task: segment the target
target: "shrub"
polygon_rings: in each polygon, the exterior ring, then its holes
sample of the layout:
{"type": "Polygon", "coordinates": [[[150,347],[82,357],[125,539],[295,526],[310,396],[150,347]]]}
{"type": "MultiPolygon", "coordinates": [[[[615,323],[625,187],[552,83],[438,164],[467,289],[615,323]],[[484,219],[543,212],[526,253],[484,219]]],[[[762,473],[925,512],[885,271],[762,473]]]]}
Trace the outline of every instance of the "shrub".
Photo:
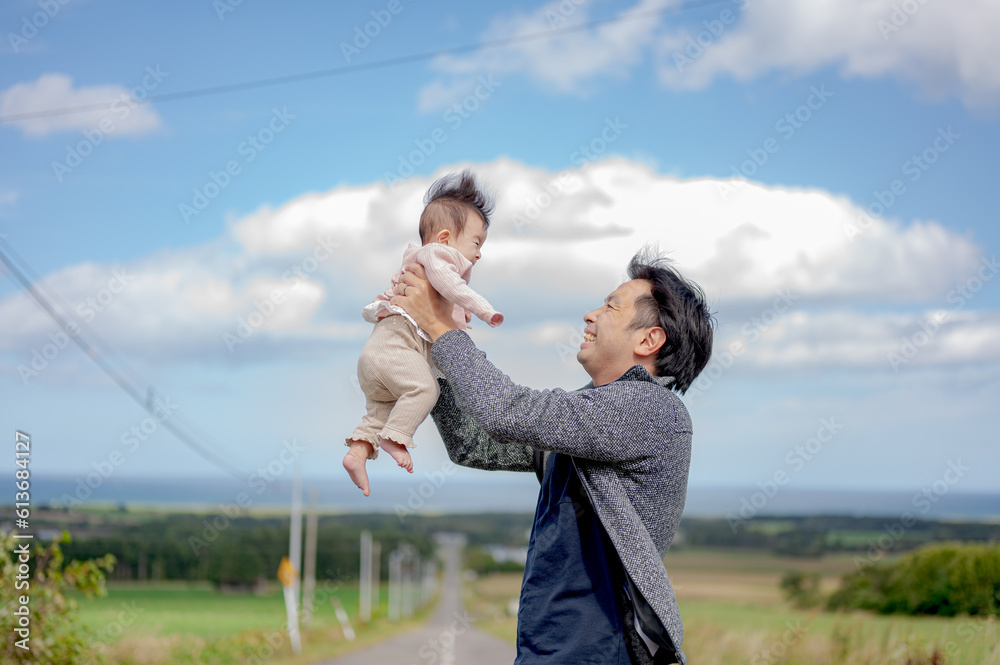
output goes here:
{"type": "Polygon", "coordinates": [[[792,571],[785,574],[780,582],[780,586],[784,592],[787,599],[800,609],[814,607],[820,603],[820,595],[819,591],[820,577],[819,573],[804,573],[800,571],[792,571]]]}
{"type": "Polygon", "coordinates": [[[976,544],[944,543],[928,545],[905,556],[890,566],[871,566],[844,576],[841,587],[829,600],[829,608],[867,609],[886,614],[895,613],[953,616],[960,614],[977,615],[1000,615],[1000,546],[976,544]]]}
{"type": "Polygon", "coordinates": [[[105,594],[105,572],[113,569],[116,560],[112,554],[96,559],[65,563],[60,544],[70,542],[69,532],[63,531],[61,537],[54,539],[46,546],[34,542],[34,551],[28,555],[32,541],[15,539],[12,534],[0,532],[3,551],[0,557],[0,630],[5,637],[0,646],[0,663],[45,663],[49,665],[69,665],[84,660],[89,641],[76,620],[77,603],[63,594],[70,588],[83,592],[87,597],[105,594]]]}

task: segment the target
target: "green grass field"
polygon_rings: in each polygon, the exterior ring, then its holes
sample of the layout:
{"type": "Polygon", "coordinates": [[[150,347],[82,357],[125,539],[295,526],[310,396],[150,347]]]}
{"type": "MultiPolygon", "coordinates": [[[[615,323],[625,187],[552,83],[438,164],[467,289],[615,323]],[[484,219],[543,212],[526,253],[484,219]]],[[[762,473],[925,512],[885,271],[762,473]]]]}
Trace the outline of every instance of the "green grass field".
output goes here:
{"type": "MultiPolygon", "coordinates": [[[[108,583],[108,596],[90,599],[77,598],[81,608],[81,617],[88,628],[108,636],[108,628],[118,622],[122,611],[134,616],[125,633],[159,635],[180,634],[209,638],[226,636],[248,630],[270,630],[285,624],[285,608],[283,594],[275,588],[266,595],[242,594],[221,594],[208,585],[119,583],[108,583]]],[[[356,619],[359,593],[357,587],[341,587],[336,594],[352,619],[356,619]]],[[[316,607],[313,614],[313,623],[320,626],[338,625],[331,602],[325,602],[316,607]]],[[[383,602],[387,599],[383,590],[383,602]]]]}
{"type": "Polygon", "coordinates": [[[358,619],[358,586],[324,587],[321,581],[317,586],[317,600],[310,625],[302,630],[303,654],[293,655],[284,633],[286,618],[283,594],[276,588],[263,595],[220,593],[206,584],[194,585],[183,583],[109,583],[107,596],[89,599],[77,595],[80,619],[109,663],[125,665],[166,665],[185,662],[225,663],[245,662],[252,656],[284,664],[307,663],[329,658],[372,644],[388,636],[414,628],[425,620],[430,608],[426,606],[410,619],[391,624],[385,617],[388,599],[385,585],[381,588],[379,608],[370,624],[362,625],[358,619]],[[335,596],[344,607],[358,636],[352,643],[345,639],[331,601],[335,596]]]}

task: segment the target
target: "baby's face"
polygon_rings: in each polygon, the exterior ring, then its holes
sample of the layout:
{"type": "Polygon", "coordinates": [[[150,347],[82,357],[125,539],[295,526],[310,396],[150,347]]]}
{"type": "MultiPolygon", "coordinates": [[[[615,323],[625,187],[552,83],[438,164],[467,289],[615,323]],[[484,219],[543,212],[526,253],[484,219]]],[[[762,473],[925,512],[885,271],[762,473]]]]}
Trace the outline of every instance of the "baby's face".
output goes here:
{"type": "Polygon", "coordinates": [[[487,234],[484,222],[477,212],[469,210],[464,230],[456,237],[449,237],[447,244],[455,248],[466,258],[475,264],[481,256],[481,247],[485,242],[487,234]]]}

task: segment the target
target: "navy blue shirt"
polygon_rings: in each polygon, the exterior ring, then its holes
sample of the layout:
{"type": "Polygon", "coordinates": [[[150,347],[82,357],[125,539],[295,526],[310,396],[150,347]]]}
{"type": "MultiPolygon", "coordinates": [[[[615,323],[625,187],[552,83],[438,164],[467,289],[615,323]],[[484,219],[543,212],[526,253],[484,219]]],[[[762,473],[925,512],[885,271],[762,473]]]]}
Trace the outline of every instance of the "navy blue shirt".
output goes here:
{"type": "Polygon", "coordinates": [[[530,539],[518,610],[518,632],[516,665],[525,665],[543,662],[547,665],[565,664],[569,665],[596,664],[631,665],[622,632],[622,620],[616,600],[614,585],[620,561],[596,515],[568,455],[553,452],[546,464],[530,539]]]}

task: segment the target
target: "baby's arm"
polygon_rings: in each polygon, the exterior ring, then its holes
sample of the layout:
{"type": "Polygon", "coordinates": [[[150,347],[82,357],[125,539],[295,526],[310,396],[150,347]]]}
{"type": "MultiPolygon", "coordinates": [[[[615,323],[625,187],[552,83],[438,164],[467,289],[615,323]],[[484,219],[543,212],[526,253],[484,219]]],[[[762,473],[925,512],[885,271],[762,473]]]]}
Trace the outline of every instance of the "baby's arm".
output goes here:
{"type": "Polygon", "coordinates": [[[427,279],[440,294],[450,301],[474,313],[494,328],[503,322],[503,315],[495,310],[488,301],[468,286],[459,274],[457,266],[447,259],[446,252],[451,248],[437,243],[423,247],[430,248],[418,261],[423,265],[427,279]]]}

